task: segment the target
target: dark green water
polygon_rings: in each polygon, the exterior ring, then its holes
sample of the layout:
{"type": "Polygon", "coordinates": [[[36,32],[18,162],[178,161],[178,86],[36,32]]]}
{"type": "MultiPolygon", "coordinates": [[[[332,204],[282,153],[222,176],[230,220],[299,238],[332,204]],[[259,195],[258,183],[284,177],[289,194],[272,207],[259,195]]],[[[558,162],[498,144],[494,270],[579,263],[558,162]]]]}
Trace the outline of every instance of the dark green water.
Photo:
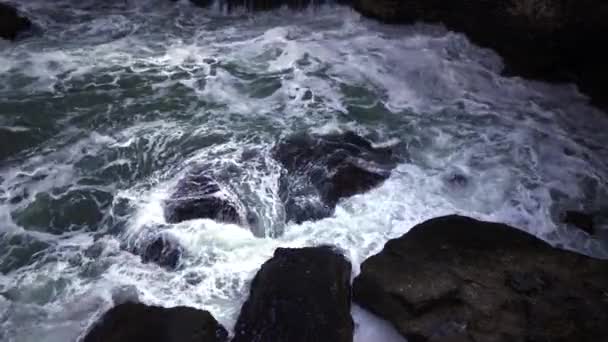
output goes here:
{"type": "MultiPolygon", "coordinates": [[[[283,10],[262,14],[225,14],[166,1],[49,2],[40,0],[19,4],[44,32],[11,45],[0,41],[0,341],[70,341],[83,332],[96,315],[121,298],[137,297],[146,302],[169,306],[181,304],[209,309],[221,322],[231,328],[252,275],[277,246],[300,246],[332,243],[342,248],[355,265],[423,219],[454,212],[516,225],[557,244],[595,256],[607,257],[605,245],[560,223],[559,214],[568,208],[598,212],[607,212],[608,116],[593,109],[571,85],[552,85],[499,76],[501,61],[493,52],[473,46],[463,36],[428,26],[388,27],[361,18],[346,8],[325,7],[298,13],[283,10]],[[391,145],[403,161],[381,187],[340,202],[333,217],[300,225],[284,222],[284,209],[277,195],[280,167],[268,152],[281,137],[306,131],[318,133],[353,130],[381,145],[391,145]],[[161,205],[185,170],[203,164],[257,216],[257,225],[244,227],[203,220],[166,224],[161,205]],[[173,272],[145,263],[129,250],[160,231],[170,234],[186,249],[182,267],[173,272]],[[461,176],[466,182],[449,182],[461,176]]],[[[363,312],[356,311],[357,341],[374,341],[375,326],[363,312]]]]}

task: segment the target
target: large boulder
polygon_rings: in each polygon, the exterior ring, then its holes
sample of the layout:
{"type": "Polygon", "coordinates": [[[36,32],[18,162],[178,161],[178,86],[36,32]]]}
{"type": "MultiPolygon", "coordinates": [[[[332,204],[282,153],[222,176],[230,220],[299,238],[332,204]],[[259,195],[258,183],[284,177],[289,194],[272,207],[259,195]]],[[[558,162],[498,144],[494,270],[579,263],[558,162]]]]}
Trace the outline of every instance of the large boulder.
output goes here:
{"type": "Polygon", "coordinates": [[[16,39],[18,35],[22,32],[29,30],[33,26],[29,19],[26,18],[19,15],[18,11],[13,7],[6,4],[0,3],[0,38],[10,40],[16,39]]]}
{"type": "Polygon", "coordinates": [[[352,132],[347,132],[342,134],[318,135],[303,134],[295,135],[281,141],[273,150],[273,156],[283,166],[284,171],[280,178],[280,196],[284,203],[286,214],[286,220],[298,223],[308,220],[320,219],[331,215],[338,201],[343,198],[367,191],[379,185],[390,176],[391,170],[395,167],[396,163],[391,150],[387,148],[374,148],[372,143],[352,132]]]}
{"type": "Polygon", "coordinates": [[[354,7],[363,14],[389,23],[412,23],[418,21],[442,23],[449,29],[467,34],[470,39],[480,45],[494,49],[505,59],[506,73],[552,81],[576,82],[583,91],[589,94],[594,102],[604,108],[608,108],[608,98],[605,91],[605,86],[608,82],[608,50],[604,49],[602,42],[608,34],[608,2],[600,0],[455,0],[448,1],[440,0],[354,0],[354,7]]]}
{"type": "Polygon", "coordinates": [[[164,210],[165,218],[168,223],[177,223],[189,220],[206,218],[228,223],[241,223],[245,220],[239,209],[240,207],[235,195],[228,189],[220,185],[207,171],[195,169],[188,172],[184,178],[179,181],[173,194],[164,202],[164,210]]]}
{"type": "Polygon", "coordinates": [[[393,324],[410,342],[425,341],[478,341],[491,342],[524,341],[604,341],[608,336],[608,262],[554,248],[536,237],[506,225],[484,222],[460,216],[449,216],[430,220],[417,226],[400,238],[389,241],[378,255],[373,256],[362,264],[361,273],[354,281],[353,288],[355,301],[393,324]]]}
{"type": "Polygon", "coordinates": [[[305,342],[316,341],[353,342],[353,322],[350,315],[351,299],[350,287],[351,265],[344,257],[329,247],[310,247],[299,249],[280,248],[275,251],[274,256],[263,265],[252,281],[249,297],[243,306],[235,327],[235,336],[232,342],[305,342]]]}
{"type": "Polygon", "coordinates": [[[136,341],[155,342],[222,342],[227,341],[228,333],[214,318],[209,312],[188,307],[164,308],[129,302],[114,307],[105,313],[84,337],[83,342],[132,342],[136,341]]]}

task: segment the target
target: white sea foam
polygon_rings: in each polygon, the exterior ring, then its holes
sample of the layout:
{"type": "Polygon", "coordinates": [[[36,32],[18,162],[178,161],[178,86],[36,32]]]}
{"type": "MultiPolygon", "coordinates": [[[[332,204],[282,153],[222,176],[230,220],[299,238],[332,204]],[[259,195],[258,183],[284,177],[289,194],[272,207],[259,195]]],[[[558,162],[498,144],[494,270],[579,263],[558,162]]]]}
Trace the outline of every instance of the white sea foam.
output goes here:
{"type": "MultiPolygon", "coordinates": [[[[400,236],[417,223],[436,216],[455,213],[512,224],[555,243],[596,256],[607,257],[603,244],[560,224],[559,213],[565,209],[601,211],[608,196],[608,120],[569,85],[552,85],[499,76],[501,61],[493,52],[475,47],[462,36],[434,26],[388,27],[365,20],[345,8],[328,7],[297,14],[286,10],[233,18],[194,8],[186,1],[177,4],[161,1],[111,1],[102,6],[93,1],[53,3],[65,11],[61,17],[43,0],[20,4],[46,32],[0,52],[0,92],[16,106],[25,99],[52,104],[46,115],[57,115],[57,134],[42,143],[40,149],[0,168],[0,234],[28,236],[48,244],[25,265],[0,276],[0,320],[0,341],[66,341],[75,339],[105,308],[132,296],[150,304],[192,306],[209,310],[231,329],[254,273],[276,248],[336,244],[351,261],[356,275],[363,260],[379,251],[388,239],[400,236]],[[316,222],[285,224],[278,192],[280,168],[270,155],[271,146],[282,136],[301,131],[324,134],[349,130],[371,137],[377,146],[394,148],[402,160],[385,183],[372,191],[340,201],[333,216],[316,222]],[[229,225],[202,219],[167,225],[163,215],[163,203],[179,179],[192,167],[205,165],[246,204],[255,208],[261,223],[258,227],[229,225]],[[59,234],[20,228],[13,216],[36,203],[36,194],[61,194],[73,190],[100,191],[113,198],[104,210],[99,226],[59,234]],[[124,245],[160,230],[172,236],[185,248],[181,268],[173,272],[143,262],[124,245]],[[92,21],[82,19],[98,5],[92,21]],[[23,201],[10,200],[25,193],[23,201]]],[[[355,306],[356,341],[400,341],[394,330],[355,306]]],[[[13,117],[27,115],[27,107],[14,114],[11,107],[0,128],[18,134],[33,129],[13,117]]]]}

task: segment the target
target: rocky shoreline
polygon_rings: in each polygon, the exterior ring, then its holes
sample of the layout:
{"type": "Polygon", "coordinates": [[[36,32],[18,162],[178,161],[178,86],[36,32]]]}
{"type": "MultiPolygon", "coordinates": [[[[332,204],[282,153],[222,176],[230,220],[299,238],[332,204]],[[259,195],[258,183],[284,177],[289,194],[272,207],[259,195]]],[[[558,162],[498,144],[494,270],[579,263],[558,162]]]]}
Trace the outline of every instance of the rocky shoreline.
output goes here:
{"type": "MultiPolygon", "coordinates": [[[[552,82],[567,82],[576,84],[582,92],[588,95],[592,103],[603,110],[608,110],[608,96],[604,86],[608,83],[608,68],[605,62],[608,58],[608,50],[602,44],[608,32],[608,4],[599,0],[500,0],[496,1],[476,0],[443,1],[439,0],[422,1],[418,0],[338,0],[337,3],[351,6],[364,16],[392,24],[411,24],[417,22],[425,22],[445,25],[448,29],[466,34],[475,44],[495,50],[503,59],[505,65],[504,74],[552,82]]],[[[220,6],[229,11],[235,8],[243,7],[252,11],[273,9],[284,6],[296,9],[328,3],[326,0],[223,0],[220,6]]],[[[0,38],[14,40],[21,34],[31,29],[32,25],[29,19],[20,16],[14,8],[0,3],[0,38]]],[[[210,0],[190,0],[195,6],[208,7],[214,3],[210,0]]]]}
{"type": "MultiPolygon", "coordinates": [[[[528,233],[503,224],[484,222],[461,216],[447,216],[429,220],[416,226],[403,236],[389,241],[381,252],[365,261],[352,286],[353,301],[391,323],[409,341],[601,341],[608,335],[608,261],[595,259],[553,247],[528,233]]],[[[277,249],[273,257],[262,266],[251,283],[250,292],[237,321],[232,342],[352,341],[354,330],[351,314],[351,264],[338,251],[328,246],[294,249],[277,249]]],[[[84,338],[84,342],[105,341],[228,341],[227,333],[208,312],[190,308],[161,308],[132,303],[118,305],[104,314],[90,329],[84,338]]]]}
{"type": "MultiPolygon", "coordinates": [[[[362,263],[360,273],[351,284],[351,264],[339,251],[330,246],[307,247],[298,249],[278,248],[271,259],[265,262],[251,282],[249,296],[243,306],[234,329],[233,342],[353,341],[354,327],[351,315],[351,300],[393,325],[401,335],[411,341],[596,341],[608,335],[608,328],[602,323],[608,320],[608,261],[598,260],[554,247],[528,233],[503,224],[484,222],[461,216],[447,216],[430,220],[414,227],[402,237],[388,241],[382,251],[362,263]]],[[[295,135],[278,140],[271,155],[285,168],[281,178],[286,222],[311,221],[330,216],[338,200],[367,191],[381,184],[389,175],[397,160],[390,148],[378,148],[365,138],[352,132],[321,135],[295,135]],[[304,200],[311,197],[317,199],[311,202],[304,200]]],[[[95,324],[83,341],[227,341],[227,334],[208,312],[185,308],[166,309],[141,305],[119,303],[95,324]],[[146,329],[151,324],[155,330],[146,329]]],[[[200,165],[185,173],[165,203],[165,216],[168,223],[202,218],[237,224],[247,229],[247,204],[237,202],[237,196],[225,196],[230,187],[215,177],[210,167],[200,165]]],[[[170,271],[179,267],[182,249],[177,240],[161,234],[132,251],[142,256],[142,262],[153,262],[170,271]]],[[[570,221],[586,221],[571,212],[565,216],[570,221]]]]}

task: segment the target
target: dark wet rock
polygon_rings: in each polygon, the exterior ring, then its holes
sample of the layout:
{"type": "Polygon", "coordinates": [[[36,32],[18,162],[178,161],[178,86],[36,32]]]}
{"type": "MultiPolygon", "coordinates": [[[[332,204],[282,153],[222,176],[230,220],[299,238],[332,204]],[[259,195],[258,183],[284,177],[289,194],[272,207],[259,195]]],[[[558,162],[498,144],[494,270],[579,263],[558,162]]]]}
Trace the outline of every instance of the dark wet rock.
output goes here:
{"type": "Polygon", "coordinates": [[[192,3],[198,6],[203,7],[208,7],[212,5],[213,4],[213,0],[190,0],[192,3]]]}
{"type": "Polygon", "coordinates": [[[233,223],[242,223],[242,219],[235,199],[231,198],[229,191],[221,188],[219,183],[214,180],[207,172],[198,170],[193,170],[178,182],[176,189],[169,199],[166,200],[164,210],[165,218],[168,223],[177,223],[189,220],[207,218],[222,222],[233,223]]]}
{"type": "Polygon", "coordinates": [[[0,38],[10,40],[15,40],[19,34],[32,28],[32,24],[29,19],[21,16],[15,8],[11,6],[6,4],[0,3],[0,38]]]}
{"type": "Polygon", "coordinates": [[[33,263],[44,255],[41,252],[50,247],[49,243],[39,240],[28,234],[0,233],[0,274],[4,274],[33,263]]]}
{"type": "Polygon", "coordinates": [[[608,34],[608,2],[601,0],[498,0],[494,1],[480,0],[428,0],[424,1],[412,0],[354,0],[354,7],[363,14],[390,23],[413,23],[419,21],[444,24],[448,29],[465,33],[475,43],[495,50],[503,57],[506,65],[506,73],[550,81],[575,82],[581,90],[591,96],[594,103],[605,109],[608,108],[608,97],[604,88],[608,81],[608,51],[602,44],[608,34]]]}
{"type": "Polygon", "coordinates": [[[416,226],[402,237],[389,241],[381,252],[362,263],[361,273],[355,280],[353,286],[355,302],[391,322],[408,341],[480,341],[496,342],[519,341],[603,341],[608,333],[608,262],[557,249],[529,234],[506,225],[483,222],[460,216],[448,216],[431,220],[416,226]]]}
{"type": "Polygon", "coordinates": [[[136,303],[125,303],[116,306],[106,312],[84,337],[83,342],[131,342],[135,341],[158,342],[222,342],[227,340],[227,332],[213,317],[209,312],[188,307],[163,308],[136,303]]]}
{"type": "Polygon", "coordinates": [[[264,264],[253,279],[249,297],[243,306],[236,325],[233,342],[252,342],[256,341],[273,342],[305,342],[316,341],[353,342],[353,323],[350,313],[350,283],[351,265],[345,258],[330,247],[310,247],[299,249],[290,249],[280,248],[276,250],[273,257],[264,264]]]}
{"type": "Polygon", "coordinates": [[[594,220],[593,215],[587,213],[576,211],[566,211],[562,217],[562,222],[572,225],[582,230],[591,235],[595,234],[594,224],[594,220]]]}
{"type": "Polygon", "coordinates": [[[160,234],[138,249],[137,254],[141,255],[142,262],[147,263],[151,262],[165,268],[174,269],[178,267],[183,251],[183,249],[176,240],[167,234],[160,234]]]}
{"type": "Polygon", "coordinates": [[[379,185],[390,176],[390,172],[395,167],[396,162],[390,149],[382,148],[374,148],[369,141],[351,132],[341,134],[323,135],[312,135],[304,134],[292,136],[280,142],[273,150],[273,157],[279,161],[285,170],[280,179],[280,194],[285,206],[287,221],[294,221],[298,223],[308,220],[320,219],[331,215],[337,203],[340,199],[367,191],[379,185]]]}

